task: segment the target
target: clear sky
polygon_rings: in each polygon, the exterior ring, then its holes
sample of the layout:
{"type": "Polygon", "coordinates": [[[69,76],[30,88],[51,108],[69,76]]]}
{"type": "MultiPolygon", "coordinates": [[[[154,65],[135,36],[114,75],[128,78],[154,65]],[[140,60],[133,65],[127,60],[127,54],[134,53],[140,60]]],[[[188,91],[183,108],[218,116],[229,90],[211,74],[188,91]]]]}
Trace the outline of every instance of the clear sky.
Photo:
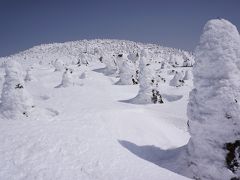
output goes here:
{"type": "Polygon", "coordinates": [[[0,56],[4,56],[9,55],[42,43],[61,42],[84,39],[105,38],[123,39],[141,42],[149,42],[171,47],[189,50],[193,50],[198,42],[203,26],[207,20],[219,17],[224,18],[229,20],[239,28],[240,26],[240,0],[0,0],[0,56]]]}

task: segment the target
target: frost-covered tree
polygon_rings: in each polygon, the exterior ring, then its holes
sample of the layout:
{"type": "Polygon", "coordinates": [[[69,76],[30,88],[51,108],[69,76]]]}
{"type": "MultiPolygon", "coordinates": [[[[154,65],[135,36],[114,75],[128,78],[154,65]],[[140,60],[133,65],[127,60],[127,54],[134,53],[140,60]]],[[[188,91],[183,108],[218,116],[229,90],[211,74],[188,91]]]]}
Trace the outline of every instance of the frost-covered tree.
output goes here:
{"type": "Polygon", "coordinates": [[[190,59],[184,58],[183,65],[183,67],[192,67],[193,65],[192,61],[190,59]]]}
{"type": "Polygon", "coordinates": [[[240,179],[240,162],[239,160],[240,150],[240,72],[238,66],[240,61],[239,56],[240,52],[240,37],[236,27],[226,20],[223,19],[209,20],[204,27],[198,47],[196,49],[196,62],[193,68],[194,88],[191,92],[188,106],[189,130],[191,137],[187,147],[189,168],[193,178],[203,180],[235,180],[240,179]]]}
{"type": "Polygon", "coordinates": [[[122,85],[128,85],[137,84],[136,69],[136,68],[133,63],[125,59],[124,59],[122,63],[120,63],[119,68],[119,74],[120,78],[118,82],[115,84],[122,85]]]}
{"type": "Polygon", "coordinates": [[[116,72],[117,70],[117,65],[115,59],[115,57],[113,55],[109,54],[105,54],[101,57],[103,57],[102,60],[102,62],[106,65],[105,69],[105,73],[108,74],[112,74],[116,72]]]}
{"type": "Polygon", "coordinates": [[[84,52],[80,54],[78,60],[77,64],[78,66],[85,65],[87,66],[89,64],[87,54],[88,53],[84,52]]]}
{"type": "Polygon", "coordinates": [[[61,84],[58,86],[56,87],[66,87],[73,86],[74,84],[74,79],[72,73],[73,75],[73,70],[68,68],[66,68],[63,74],[61,84]]]}
{"type": "Polygon", "coordinates": [[[144,49],[143,49],[140,56],[139,69],[139,85],[140,83],[138,95],[132,100],[135,103],[144,104],[159,103],[163,103],[162,97],[158,89],[158,85],[156,72],[153,66],[151,65],[149,60],[147,51],[144,49]]]}
{"type": "Polygon", "coordinates": [[[126,60],[123,58],[123,54],[120,54],[116,55],[116,61],[115,61],[117,65],[118,70],[117,68],[117,71],[119,75],[120,68],[122,65],[122,63],[126,60]]]}
{"type": "Polygon", "coordinates": [[[131,62],[136,63],[139,59],[139,54],[134,52],[130,53],[129,53],[127,57],[131,62]]]}
{"type": "Polygon", "coordinates": [[[26,74],[24,79],[25,83],[27,81],[32,81],[36,79],[33,77],[31,69],[27,69],[26,74]]]}
{"type": "Polygon", "coordinates": [[[62,71],[64,68],[64,64],[62,60],[60,59],[56,59],[53,63],[53,65],[55,69],[55,71],[62,71]]]}
{"type": "Polygon", "coordinates": [[[16,62],[11,60],[6,63],[5,68],[5,80],[3,86],[1,97],[1,101],[0,110],[2,115],[9,119],[15,119],[23,117],[28,117],[34,107],[32,99],[25,87],[23,77],[23,71],[19,63],[16,62]]]}
{"type": "Polygon", "coordinates": [[[177,58],[175,54],[171,54],[169,58],[169,62],[168,63],[173,66],[175,67],[177,64],[177,58]]]}
{"type": "Polygon", "coordinates": [[[174,86],[178,87],[183,86],[184,82],[183,77],[184,79],[184,76],[182,72],[180,71],[178,72],[176,71],[174,76],[172,80],[170,80],[169,84],[170,86],[174,86]]]}

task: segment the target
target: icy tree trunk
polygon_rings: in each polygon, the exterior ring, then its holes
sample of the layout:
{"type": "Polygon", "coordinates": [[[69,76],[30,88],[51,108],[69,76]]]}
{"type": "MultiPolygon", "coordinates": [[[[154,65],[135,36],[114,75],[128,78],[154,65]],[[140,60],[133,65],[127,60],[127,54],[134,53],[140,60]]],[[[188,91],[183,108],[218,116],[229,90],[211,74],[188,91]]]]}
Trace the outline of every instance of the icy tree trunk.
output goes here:
{"type": "Polygon", "coordinates": [[[191,172],[191,176],[196,179],[207,180],[227,180],[240,178],[239,162],[240,118],[240,74],[238,66],[239,62],[240,40],[239,34],[236,27],[226,20],[220,19],[215,20],[210,20],[205,26],[200,41],[199,45],[196,49],[196,62],[193,68],[194,88],[190,94],[190,98],[188,106],[189,130],[191,138],[188,144],[188,161],[191,172]]]}
{"type": "Polygon", "coordinates": [[[1,100],[2,100],[0,107],[0,112],[1,110],[2,115],[9,119],[15,119],[23,117],[28,117],[32,110],[34,106],[33,103],[31,96],[30,96],[25,87],[23,77],[22,70],[20,64],[14,61],[10,61],[6,64],[5,69],[5,79],[1,96],[1,100]]]}

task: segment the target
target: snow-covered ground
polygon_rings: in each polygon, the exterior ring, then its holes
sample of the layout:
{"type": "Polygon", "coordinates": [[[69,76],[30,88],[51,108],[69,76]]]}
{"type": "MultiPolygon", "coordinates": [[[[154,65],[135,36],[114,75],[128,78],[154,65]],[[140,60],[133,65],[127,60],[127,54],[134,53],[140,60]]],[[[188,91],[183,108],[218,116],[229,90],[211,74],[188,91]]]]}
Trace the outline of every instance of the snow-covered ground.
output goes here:
{"type": "MultiPolygon", "coordinates": [[[[115,85],[119,78],[107,76],[96,70],[105,66],[97,61],[92,63],[87,67],[74,67],[75,82],[73,86],[65,87],[59,87],[63,72],[59,71],[54,72],[54,68],[47,64],[41,65],[35,64],[31,71],[34,81],[25,82],[26,87],[32,96],[36,107],[30,117],[22,119],[7,120],[3,118],[0,121],[0,180],[34,180],[72,179],[91,180],[182,180],[189,179],[176,173],[181,165],[178,160],[182,148],[187,144],[189,137],[187,130],[187,123],[186,110],[189,91],[193,88],[190,79],[183,87],[173,87],[166,84],[160,84],[160,91],[164,99],[164,104],[139,105],[128,103],[128,100],[136,96],[139,89],[138,85],[115,85]],[[84,70],[87,76],[82,79],[77,78],[84,70]]],[[[1,72],[1,83],[3,80],[3,72],[1,72]]],[[[171,79],[173,75],[165,77],[171,79]]]]}

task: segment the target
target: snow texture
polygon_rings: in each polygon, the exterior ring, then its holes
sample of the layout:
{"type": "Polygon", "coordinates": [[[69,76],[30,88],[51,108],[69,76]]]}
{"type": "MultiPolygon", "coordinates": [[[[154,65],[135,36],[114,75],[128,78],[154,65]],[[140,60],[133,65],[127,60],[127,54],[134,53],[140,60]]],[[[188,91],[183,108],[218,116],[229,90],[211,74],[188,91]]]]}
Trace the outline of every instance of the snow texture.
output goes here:
{"type": "MultiPolygon", "coordinates": [[[[91,180],[144,180],[148,179],[153,180],[185,180],[190,179],[179,174],[178,170],[183,164],[177,160],[189,139],[187,128],[186,108],[188,100],[188,93],[192,88],[191,81],[186,82],[187,86],[177,88],[169,86],[170,77],[167,72],[171,70],[177,71],[175,67],[169,67],[168,61],[171,54],[177,55],[179,63],[184,55],[192,57],[191,53],[180,50],[152,44],[145,44],[120,40],[95,40],[48,44],[37,46],[9,57],[0,58],[1,65],[13,60],[21,64],[23,71],[15,62],[13,68],[7,63],[6,76],[6,81],[4,80],[5,68],[0,68],[0,87],[3,87],[1,105],[0,132],[0,179],[6,180],[10,179],[21,180],[51,180],[55,179],[64,180],[72,179],[91,180]],[[160,77],[165,79],[166,83],[162,82],[160,87],[146,85],[164,94],[164,104],[134,104],[123,101],[136,96],[139,91],[139,85],[115,85],[120,76],[118,69],[113,75],[101,73],[96,70],[105,69],[106,65],[98,60],[104,54],[108,56],[123,54],[123,58],[115,56],[111,61],[115,60],[117,64],[126,62],[132,64],[138,71],[139,57],[135,63],[129,54],[142,51],[140,49],[147,49],[147,57],[143,67],[145,68],[146,63],[150,63],[144,71],[149,72],[151,77],[156,79],[160,77]],[[38,81],[29,81],[24,85],[25,70],[31,68],[32,77],[36,77],[38,81]],[[82,54],[86,57],[87,66],[77,63],[82,54]],[[15,94],[15,81],[22,83],[24,88],[17,89],[18,93],[15,94]],[[59,67],[51,67],[58,58],[59,67]],[[21,115],[23,110],[29,112],[28,117],[21,115]],[[68,88],[54,88],[60,83],[68,88]],[[30,108],[33,103],[29,103],[33,98],[35,107],[30,108]],[[66,66],[68,71],[63,76],[66,66]],[[27,90],[32,95],[26,96],[27,90]],[[167,65],[161,69],[162,63],[167,65]],[[17,118],[10,116],[18,114],[17,118]],[[72,75],[69,70],[73,70],[72,75]]],[[[142,74],[142,86],[146,82],[151,82],[152,79],[143,79],[148,77],[142,74]]],[[[179,70],[192,69],[179,66],[179,70]]]]}

